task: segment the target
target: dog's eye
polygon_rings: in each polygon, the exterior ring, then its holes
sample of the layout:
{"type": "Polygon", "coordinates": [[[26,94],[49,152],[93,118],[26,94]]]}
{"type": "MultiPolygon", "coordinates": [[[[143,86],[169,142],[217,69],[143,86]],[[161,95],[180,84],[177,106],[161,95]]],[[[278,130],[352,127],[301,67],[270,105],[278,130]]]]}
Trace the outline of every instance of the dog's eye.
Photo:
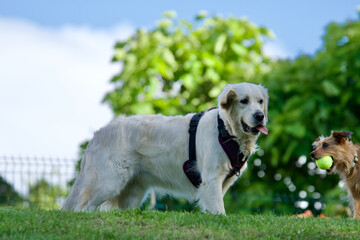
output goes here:
{"type": "Polygon", "coordinates": [[[245,99],[240,100],[240,103],[244,104],[248,104],[249,103],[249,99],[247,98],[243,98],[245,99]]]}
{"type": "Polygon", "coordinates": [[[323,143],[322,146],[324,148],[328,147],[328,143],[323,143]]]}
{"type": "Polygon", "coordinates": [[[258,101],[260,103],[258,104],[263,104],[263,100],[262,99],[258,101]]]}

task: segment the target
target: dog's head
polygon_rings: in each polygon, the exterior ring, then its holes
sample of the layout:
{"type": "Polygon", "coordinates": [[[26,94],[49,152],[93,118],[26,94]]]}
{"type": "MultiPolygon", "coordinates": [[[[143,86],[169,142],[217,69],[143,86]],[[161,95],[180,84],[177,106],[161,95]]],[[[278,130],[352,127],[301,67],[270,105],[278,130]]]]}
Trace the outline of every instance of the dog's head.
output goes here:
{"type": "Polygon", "coordinates": [[[345,173],[349,173],[350,170],[354,161],[354,156],[355,150],[354,146],[350,140],[348,140],[351,136],[353,132],[332,131],[331,136],[327,137],[321,136],[315,140],[312,145],[314,149],[310,154],[310,157],[314,160],[320,159],[325,156],[331,156],[333,160],[333,164],[327,171],[328,173],[341,172],[345,173]]]}
{"type": "Polygon", "coordinates": [[[246,135],[256,135],[260,132],[266,134],[269,132],[266,128],[267,118],[268,94],[267,89],[260,85],[248,83],[240,83],[238,84],[227,85],[223,91],[219,96],[218,100],[219,104],[219,111],[222,111],[226,118],[231,128],[236,132],[240,131],[246,135]]]}

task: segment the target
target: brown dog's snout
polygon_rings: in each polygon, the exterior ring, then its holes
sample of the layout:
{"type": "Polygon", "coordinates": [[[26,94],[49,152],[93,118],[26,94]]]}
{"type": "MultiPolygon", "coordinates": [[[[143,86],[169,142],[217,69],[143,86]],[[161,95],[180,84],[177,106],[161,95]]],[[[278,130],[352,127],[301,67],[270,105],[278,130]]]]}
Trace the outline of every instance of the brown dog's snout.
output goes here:
{"type": "Polygon", "coordinates": [[[310,156],[313,160],[315,157],[315,152],[314,151],[310,153],[310,156]]]}

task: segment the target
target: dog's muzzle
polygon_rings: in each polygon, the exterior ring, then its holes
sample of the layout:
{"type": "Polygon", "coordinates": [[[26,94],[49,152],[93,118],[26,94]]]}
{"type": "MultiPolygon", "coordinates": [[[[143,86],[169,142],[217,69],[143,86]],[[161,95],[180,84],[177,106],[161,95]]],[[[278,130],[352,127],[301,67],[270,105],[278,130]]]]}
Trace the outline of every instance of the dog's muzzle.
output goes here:
{"type": "Polygon", "coordinates": [[[268,134],[268,130],[265,125],[260,124],[260,125],[253,127],[251,127],[248,125],[242,120],[241,119],[241,124],[244,132],[253,134],[254,135],[259,134],[257,133],[261,132],[266,135],[268,134]]]}

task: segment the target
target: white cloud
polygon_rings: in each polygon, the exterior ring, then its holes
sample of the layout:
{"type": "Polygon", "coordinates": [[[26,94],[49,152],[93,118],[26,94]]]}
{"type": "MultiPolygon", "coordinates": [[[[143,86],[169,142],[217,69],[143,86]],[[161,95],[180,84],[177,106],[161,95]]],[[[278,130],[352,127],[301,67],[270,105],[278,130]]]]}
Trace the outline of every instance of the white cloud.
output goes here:
{"type": "Polygon", "coordinates": [[[0,18],[0,155],[17,155],[66,157],[73,158],[77,155],[79,142],[91,138],[94,131],[103,126],[113,117],[109,107],[100,103],[104,95],[111,87],[109,81],[114,74],[120,71],[120,64],[111,64],[110,60],[114,52],[113,47],[116,41],[130,36],[134,32],[131,26],[124,24],[108,29],[92,29],[87,27],[65,26],[57,29],[47,28],[19,19],[0,18]]]}
{"type": "Polygon", "coordinates": [[[276,40],[271,41],[269,40],[270,41],[265,41],[265,42],[262,49],[264,54],[274,60],[279,59],[283,59],[292,57],[290,53],[287,51],[285,47],[280,41],[276,40]]]}

